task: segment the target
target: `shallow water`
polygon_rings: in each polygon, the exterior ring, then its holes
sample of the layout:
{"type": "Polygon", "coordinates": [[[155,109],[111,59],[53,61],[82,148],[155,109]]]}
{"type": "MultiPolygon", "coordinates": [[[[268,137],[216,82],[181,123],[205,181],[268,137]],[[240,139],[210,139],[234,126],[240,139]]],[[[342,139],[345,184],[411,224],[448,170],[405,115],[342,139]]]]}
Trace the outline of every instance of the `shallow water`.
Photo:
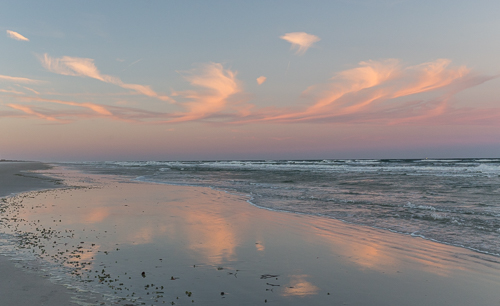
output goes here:
{"type": "Polygon", "coordinates": [[[284,305],[322,304],[381,305],[394,304],[417,305],[490,305],[500,301],[496,288],[500,283],[500,266],[498,258],[385,231],[347,224],[326,218],[268,211],[250,206],[244,201],[249,197],[226,193],[211,189],[140,183],[121,176],[95,176],[63,171],[55,176],[68,179],[73,188],[24,193],[6,200],[2,206],[4,250],[22,259],[37,260],[55,281],[77,289],[102,295],[112,304],[158,305],[162,304],[177,305],[251,305],[272,303],[284,305]]]}
{"type": "Polygon", "coordinates": [[[350,222],[390,230],[499,256],[500,252],[500,159],[444,159],[440,160],[417,159],[413,160],[354,160],[244,161],[160,162],[105,162],[72,164],[77,167],[92,172],[125,175],[141,181],[183,185],[206,186],[228,191],[249,195],[253,204],[270,209],[325,216],[350,222]]]}

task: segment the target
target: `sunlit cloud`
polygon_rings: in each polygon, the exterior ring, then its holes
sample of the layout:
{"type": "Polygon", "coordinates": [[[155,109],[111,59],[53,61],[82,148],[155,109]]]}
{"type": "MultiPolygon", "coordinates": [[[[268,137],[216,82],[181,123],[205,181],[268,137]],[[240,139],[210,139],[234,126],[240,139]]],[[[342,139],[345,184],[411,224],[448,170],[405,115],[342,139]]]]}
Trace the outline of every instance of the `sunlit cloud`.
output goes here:
{"type": "MultiPolygon", "coordinates": [[[[23,112],[28,115],[34,116],[44,120],[52,121],[56,121],[60,123],[70,123],[73,119],[78,118],[106,117],[107,118],[118,120],[131,121],[115,115],[104,106],[92,103],[86,102],[81,103],[77,102],[52,99],[46,99],[39,97],[27,96],[17,97],[17,100],[21,103],[13,103],[6,105],[12,108],[23,112]],[[50,104],[55,104],[69,106],[69,108],[51,107],[50,104]],[[33,102],[37,102],[36,107],[33,102]],[[25,104],[30,103],[29,106],[25,104]]],[[[17,117],[18,115],[12,113],[11,117],[17,117]]]]}
{"type": "MultiPolygon", "coordinates": [[[[100,105],[95,103],[85,102],[78,102],[53,99],[48,99],[37,96],[20,96],[16,99],[20,102],[15,104],[20,107],[13,107],[26,113],[46,120],[55,121],[62,123],[69,123],[77,119],[99,118],[103,118],[120,121],[124,121],[134,123],[145,123],[149,122],[154,123],[174,117],[168,113],[150,111],[138,108],[124,107],[120,106],[100,105]],[[42,111],[36,111],[40,106],[44,106],[42,111]],[[60,106],[67,106],[69,107],[63,108],[60,106]]],[[[8,116],[12,117],[18,117],[15,113],[8,116]]]]}
{"type": "Polygon", "coordinates": [[[41,94],[37,91],[31,88],[24,86],[22,86],[23,88],[27,90],[36,94],[37,95],[41,94]]]}
{"type": "Polygon", "coordinates": [[[103,106],[91,103],[84,103],[68,102],[53,100],[47,100],[45,101],[52,102],[67,105],[87,108],[93,111],[98,114],[107,116],[111,116],[113,114],[109,111],[104,107],[103,106]]]}
{"type": "Polygon", "coordinates": [[[12,89],[0,89],[0,93],[7,93],[11,94],[24,95],[25,93],[12,89]]]}
{"type": "Polygon", "coordinates": [[[101,105],[86,102],[82,103],[52,99],[34,98],[27,98],[23,100],[31,100],[44,102],[60,104],[64,105],[81,107],[90,109],[91,110],[100,115],[111,116],[112,116],[112,113],[103,106],[101,105]]]}
{"type": "Polygon", "coordinates": [[[292,49],[297,49],[296,54],[302,55],[303,54],[316,42],[320,41],[320,38],[314,35],[303,32],[294,32],[290,33],[287,33],[279,38],[286,40],[292,44],[292,49]]]}
{"type": "MultiPolygon", "coordinates": [[[[244,91],[236,72],[219,63],[200,64],[190,71],[179,72],[191,86],[190,90],[172,91],[177,100],[151,111],[148,106],[129,99],[131,93],[109,94],[95,93],[71,94],[72,98],[60,100],[44,98],[67,94],[19,85],[23,83],[41,83],[41,81],[25,78],[0,75],[0,82],[13,82],[15,86],[1,88],[0,92],[11,104],[10,108],[46,120],[63,122],[96,117],[135,123],[164,124],[194,121],[227,124],[251,124],[260,122],[281,123],[376,124],[380,125],[421,124],[431,125],[440,124],[480,124],[499,125],[500,110],[495,108],[485,109],[473,106],[466,109],[456,107],[456,94],[466,89],[477,86],[498,76],[485,76],[473,72],[465,66],[453,66],[448,58],[411,66],[403,63],[396,59],[361,61],[356,67],[335,73],[333,77],[322,83],[309,86],[300,95],[301,104],[290,104],[286,107],[267,106],[260,109],[246,101],[254,97],[244,91]],[[97,101],[106,101],[105,104],[97,103],[69,101],[74,99],[97,101]]],[[[161,97],[148,86],[123,83],[119,78],[100,73],[92,59],[65,57],[55,59],[45,54],[41,59],[43,65],[50,71],[64,75],[88,77],[119,86],[150,97],[161,97]]],[[[258,84],[263,84],[267,79],[262,76],[256,79],[258,84]]]]}
{"type": "Polygon", "coordinates": [[[176,114],[179,118],[172,121],[187,121],[203,119],[215,114],[219,114],[225,111],[233,112],[235,111],[243,114],[247,114],[248,106],[242,105],[235,95],[242,91],[240,83],[236,78],[236,73],[228,69],[225,69],[221,63],[210,63],[203,64],[192,70],[184,73],[184,78],[193,86],[198,89],[192,90],[174,92],[174,96],[179,96],[187,100],[180,105],[187,109],[187,112],[176,114]]]}
{"type": "Polygon", "coordinates": [[[0,75],[0,81],[5,81],[19,83],[39,83],[42,81],[30,79],[29,78],[17,77],[8,76],[4,75],[0,75]]]}
{"type": "Polygon", "coordinates": [[[302,97],[310,101],[310,105],[301,111],[279,110],[274,110],[274,114],[266,116],[263,120],[283,122],[336,122],[340,123],[375,122],[390,124],[404,123],[410,120],[421,120],[442,115],[449,110],[449,102],[455,94],[463,90],[480,84],[493,78],[472,74],[469,69],[463,66],[459,67],[450,67],[451,60],[441,59],[431,62],[406,67],[397,60],[391,59],[382,61],[371,61],[361,62],[358,67],[340,72],[324,84],[312,85],[303,92],[302,97]]]}
{"type": "Polygon", "coordinates": [[[97,67],[95,65],[93,59],[64,56],[61,58],[52,58],[47,53],[42,56],[38,56],[44,68],[52,72],[63,75],[86,77],[93,78],[101,81],[119,86],[126,89],[130,89],[138,93],[165,101],[169,101],[171,99],[167,96],[158,94],[148,86],[136,84],[127,84],[117,77],[109,75],[101,74],[97,67]]]}
{"type": "Polygon", "coordinates": [[[8,104],[6,105],[14,109],[19,110],[29,115],[33,115],[45,120],[52,121],[60,121],[54,117],[48,116],[40,112],[38,112],[27,106],[20,105],[14,104],[8,104]]]}
{"type": "Polygon", "coordinates": [[[13,39],[21,41],[29,41],[29,39],[18,33],[13,31],[7,30],[6,29],[7,36],[13,39]]]}
{"type": "MultiPolygon", "coordinates": [[[[102,106],[95,104],[64,101],[29,97],[28,100],[62,104],[89,108],[95,111],[98,115],[105,115],[110,119],[123,120],[131,122],[157,124],[175,123],[191,121],[203,121],[222,122],[250,115],[250,109],[254,106],[244,103],[248,98],[243,92],[240,82],[236,77],[236,72],[225,68],[219,63],[201,64],[189,71],[180,72],[184,77],[194,88],[190,90],[180,91],[174,91],[172,95],[178,97],[178,101],[168,104],[166,111],[150,111],[140,108],[123,107],[122,105],[128,105],[128,101],[121,101],[113,106],[102,106]],[[176,111],[175,108],[183,108],[185,111],[176,111]]],[[[90,77],[108,82],[113,82],[108,80],[109,76],[102,75],[97,69],[91,60],[87,59],[80,61],[75,65],[60,65],[60,61],[52,62],[50,58],[47,62],[48,69],[62,74],[83,76],[90,77]]],[[[80,114],[74,113],[59,113],[55,110],[54,117],[87,117],[91,114],[85,113],[80,114]]],[[[135,84],[122,84],[122,87],[139,90],[144,88],[137,88],[135,84]]],[[[50,93],[53,95],[58,93],[50,93]]]]}

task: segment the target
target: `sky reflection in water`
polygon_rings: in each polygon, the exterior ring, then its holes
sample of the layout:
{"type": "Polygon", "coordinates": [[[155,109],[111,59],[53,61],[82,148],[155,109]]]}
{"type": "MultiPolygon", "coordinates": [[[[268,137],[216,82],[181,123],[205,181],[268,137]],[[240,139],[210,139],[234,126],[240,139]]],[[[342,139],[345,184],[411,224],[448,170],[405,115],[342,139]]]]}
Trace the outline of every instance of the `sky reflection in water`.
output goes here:
{"type": "MultiPolygon", "coordinates": [[[[230,303],[242,299],[250,305],[257,301],[286,299],[288,304],[300,304],[304,297],[319,303],[350,300],[348,291],[371,280],[375,276],[387,288],[404,285],[404,281],[422,275],[428,279],[439,281],[463,278],[466,273],[484,275],[484,266],[471,264],[469,251],[450,253],[449,247],[409,237],[341,223],[334,220],[267,211],[250,206],[243,197],[204,188],[198,188],[124,182],[113,178],[101,178],[90,185],[98,187],[47,191],[18,197],[15,201],[22,202],[17,223],[19,233],[34,233],[24,243],[28,250],[52,262],[66,267],[66,282],[83,285],[108,294],[148,303],[184,303],[200,301],[207,303],[230,303]],[[261,277],[268,274],[277,276],[271,278],[261,277]]],[[[490,285],[498,284],[499,274],[498,264],[492,262],[487,279],[494,280],[490,285]]],[[[73,183],[80,180],[82,175],[66,171],[65,178],[71,175],[73,183]]],[[[464,293],[474,298],[474,288],[465,288],[464,293]]],[[[464,284],[450,284],[450,290],[454,290],[464,284]]],[[[17,211],[11,210],[10,215],[15,216],[17,211]]]]}

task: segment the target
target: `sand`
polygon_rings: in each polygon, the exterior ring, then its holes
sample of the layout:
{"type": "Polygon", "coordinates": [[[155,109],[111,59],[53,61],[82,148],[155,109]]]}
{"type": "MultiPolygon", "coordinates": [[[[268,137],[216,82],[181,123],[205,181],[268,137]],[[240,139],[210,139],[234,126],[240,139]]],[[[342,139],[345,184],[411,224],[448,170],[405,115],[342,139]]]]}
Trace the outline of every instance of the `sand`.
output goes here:
{"type": "Polygon", "coordinates": [[[27,271],[15,266],[13,262],[4,256],[0,256],[0,269],[1,273],[0,282],[0,287],[1,305],[72,305],[72,294],[63,286],[54,284],[49,280],[38,275],[27,271]]]}
{"type": "MultiPolygon", "coordinates": [[[[104,295],[106,304],[127,303],[135,305],[265,305],[500,305],[500,265],[497,257],[400,234],[345,223],[332,219],[266,210],[249,205],[244,195],[234,195],[208,188],[140,183],[124,178],[83,173],[57,168],[50,170],[51,175],[79,188],[29,192],[9,199],[5,216],[16,216],[9,229],[28,237],[19,244],[46,261],[65,268],[50,270],[51,277],[65,275],[59,283],[104,295]]],[[[63,302],[55,302],[46,305],[68,305],[63,302]]],[[[1,282],[1,291],[8,287],[1,282]]],[[[12,294],[23,295],[20,289],[12,294]]]]}
{"type": "Polygon", "coordinates": [[[25,191],[59,187],[61,186],[61,182],[52,178],[35,173],[29,172],[31,171],[51,169],[49,165],[38,162],[16,162],[0,161],[0,197],[8,196],[13,193],[17,193],[25,191]]]}
{"type": "MultiPolygon", "coordinates": [[[[54,284],[41,273],[31,272],[21,268],[22,262],[17,264],[10,257],[0,256],[0,269],[1,273],[0,282],[0,288],[1,304],[6,306],[11,305],[72,305],[74,301],[72,299],[73,295],[66,287],[54,284]]],[[[30,190],[35,190],[60,187],[60,182],[51,178],[28,172],[27,171],[41,170],[50,169],[48,165],[36,162],[12,162],[2,161],[0,164],[0,197],[4,197],[12,194],[30,190]]]]}

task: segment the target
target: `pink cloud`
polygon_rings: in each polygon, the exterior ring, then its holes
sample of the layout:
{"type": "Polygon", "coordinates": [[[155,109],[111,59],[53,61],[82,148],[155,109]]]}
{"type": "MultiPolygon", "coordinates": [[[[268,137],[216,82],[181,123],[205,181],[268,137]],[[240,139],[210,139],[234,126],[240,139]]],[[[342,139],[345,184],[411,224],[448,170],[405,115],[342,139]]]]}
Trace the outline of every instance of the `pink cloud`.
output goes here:
{"type": "Polygon", "coordinates": [[[36,95],[40,95],[41,94],[37,91],[31,88],[24,86],[22,86],[23,88],[27,90],[36,94],[36,95]]]}
{"type": "MultiPolygon", "coordinates": [[[[199,64],[195,69],[181,73],[194,89],[172,93],[180,100],[172,105],[184,109],[183,111],[158,112],[135,108],[112,106],[104,106],[92,103],[81,103],[37,97],[24,97],[23,101],[34,101],[86,108],[93,111],[94,115],[80,112],[63,112],[53,109],[51,116],[55,118],[62,118],[98,116],[105,116],[110,119],[157,124],[204,120],[222,122],[234,118],[248,115],[252,106],[244,103],[245,97],[242,88],[241,83],[236,77],[236,72],[225,68],[219,63],[199,64]]],[[[150,89],[141,85],[121,83],[114,77],[101,74],[91,59],[69,58],[54,59],[46,55],[41,61],[48,70],[64,75],[89,77],[113,84],[120,84],[124,88],[128,88],[147,95],[155,95],[150,89]]]]}
{"type": "Polygon", "coordinates": [[[40,93],[35,90],[34,89],[16,84],[16,89],[12,88],[14,87],[10,87],[7,89],[0,89],[0,93],[6,93],[18,95],[24,95],[27,93],[17,90],[20,88],[21,88],[36,94],[39,95],[40,93]]]}
{"type": "Polygon", "coordinates": [[[100,115],[108,116],[112,116],[113,114],[107,109],[104,106],[92,103],[84,102],[86,103],[81,103],[69,101],[58,100],[54,99],[32,98],[25,98],[22,100],[28,100],[44,102],[59,104],[78,107],[87,108],[91,110],[100,115]]]}
{"type": "Polygon", "coordinates": [[[188,112],[174,114],[179,118],[174,120],[175,122],[203,119],[215,114],[231,109],[243,113],[248,106],[241,106],[238,99],[234,100],[235,95],[242,92],[240,83],[236,78],[236,73],[223,67],[219,62],[200,65],[195,69],[184,73],[184,78],[193,86],[197,88],[196,90],[183,91],[174,93],[174,95],[179,96],[187,100],[181,104],[188,112]]]}
{"type": "Polygon", "coordinates": [[[24,95],[25,93],[18,91],[17,91],[13,89],[0,89],[0,93],[7,93],[11,94],[24,95]]]}
{"type": "MultiPolygon", "coordinates": [[[[22,105],[18,103],[9,105],[12,108],[23,111],[24,113],[32,115],[42,119],[64,123],[68,123],[79,118],[91,118],[98,117],[112,120],[125,121],[133,123],[150,122],[155,123],[173,118],[172,114],[166,113],[149,111],[142,109],[117,106],[106,106],[88,102],[78,102],[36,97],[22,96],[24,97],[17,97],[20,103],[26,104],[27,102],[38,102],[36,107],[33,103],[30,105],[22,105]],[[69,108],[53,107],[49,107],[50,104],[70,106],[69,108]],[[39,108],[41,104],[45,104],[43,108],[39,108]]],[[[15,113],[8,115],[16,117],[15,113]]]]}
{"type": "Polygon", "coordinates": [[[484,82],[492,78],[473,75],[467,67],[450,67],[451,60],[442,59],[414,66],[403,66],[397,59],[361,62],[358,67],[339,72],[326,83],[311,86],[301,95],[312,103],[302,111],[273,110],[273,114],[262,117],[266,121],[291,122],[375,122],[390,124],[402,123],[410,120],[417,121],[441,115],[448,111],[448,103],[456,93],[484,82]]]}
{"type": "Polygon", "coordinates": [[[148,86],[136,84],[128,84],[123,82],[117,77],[109,75],[101,74],[95,65],[93,59],[64,56],[61,58],[51,58],[47,53],[42,56],[38,56],[44,68],[52,72],[63,75],[86,77],[93,78],[101,81],[119,86],[126,89],[130,89],[138,93],[165,101],[172,100],[167,96],[158,94],[148,86]]]}
{"type": "Polygon", "coordinates": [[[16,40],[23,41],[29,41],[29,39],[18,33],[13,31],[7,30],[6,31],[6,32],[8,36],[9,37],[16,40]]]}
{"type": "Polygon", "coordinates": [[[265,76],[261,76],[256,79],[256,80],[259,85],[263,84],[266,80],[267,78],[265,76]]]}
{"type": "Polygon", "coordinates": [[[14,104],[8,104],[7,106],[11,107],[11,108],[19,110],[27,114],[36,116],[42,119],[50,121],[60,121],[54,117],[48,116],[40,112],[35,111],[31,108],[27,106],[25,106],[14,104]]]}
{"type": "Polygon", "coordinates": [[[30,79],[29,78],[17,77],[8,76],[4,75],[0,75],[0,81],[5,81],[19,83],[39,83],[42,81],[30,79]]]}
{"type": "Polygon", "coordinates": [[[297,49],[297,50],[296,54],[303,54],[316,42],[320,41],[320,38],[314,35],[303,32],[294,32],[290,33],[287,33],[279,38],[286,40],[292,44],[292,49],[297,49]]]}
{"type": "MultiPolygon", "coordinates": [[[[290,123],[305,122],[310,123],[400,125],[417,124],[457,124],[461,123],[499,125],[500,109],[491,108],[486,110],[479,107],[467,109],[455,107],[456,94],[497,77],[479,75],[464,66],[452,66],[449,59],[441,59],[413,66],[405,65],[396,59],[361,62],[355,67],[337,73],[323,83],[308,86],[300,95],[305,104],[286,107],[266,107],[259,109],[246,102],[250,97],[245,91],[235,72],[219,63],[202,64],[189,71],[181,72],[185,80],[189,82],[193,89],[172,92],[178,99],[167,107],[179,109],[156,111],[147,110],[143,105],[136,108],[113,105],[102,105],[95,103],[45,99],[39,96],[58,93],[42,93],[21,85],[17,85],[38,95],[30,98],[16,88],[0,89],[0,92],[24,96],[9,96],[22,102],[11,103],[9,107],[44,120],[64,122],[77,118],[90,118],[95,117],[139,123],[162,124],[197,121],[225,124],[250,124],[259,122],[280,123],[290,123]],[[44,108],[37,104],[25,105],[27,101],[45,103],[44,108]]],[[[63,57],[57,60],[45,55],[42,62],[48,70],[65,75],[88,77],[119,86],[147,96],[155,97],[160,96],[149,87],[136,84],[126,84],[116,77],[102,74],[91,59],[63,57]]],[[[32,83],[40,81],[0,75],[0,81],[32,83]]],[[[265,82],[266,78],[262,76],[257,79],[258,84],[265,82]]]]}

